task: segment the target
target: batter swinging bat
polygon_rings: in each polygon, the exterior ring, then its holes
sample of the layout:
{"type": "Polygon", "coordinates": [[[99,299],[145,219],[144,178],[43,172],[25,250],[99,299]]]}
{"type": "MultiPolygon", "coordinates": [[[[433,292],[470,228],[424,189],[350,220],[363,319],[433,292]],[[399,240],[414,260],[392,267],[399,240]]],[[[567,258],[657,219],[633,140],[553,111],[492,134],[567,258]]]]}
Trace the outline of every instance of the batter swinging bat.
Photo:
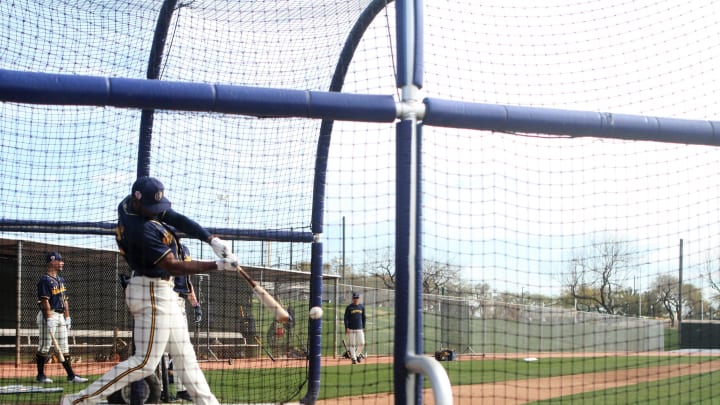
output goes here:
{"type": "Polygon", "coordinates": [[[252,288],[255,293],[266,308],[273,312],[276,320],[282,323],[289,321],[290,317],[289,313],[261,286],[256,283],[239,264],[236,268],[238,272],[252,288]]]}
{"type": "Polygon", "coordinates": [[[58,360],[62,363],[66,362],[64,357],[57,341],[52,330],[48,329],[49,334],[52,340],[54,347],[57,350],[58,360]]]}

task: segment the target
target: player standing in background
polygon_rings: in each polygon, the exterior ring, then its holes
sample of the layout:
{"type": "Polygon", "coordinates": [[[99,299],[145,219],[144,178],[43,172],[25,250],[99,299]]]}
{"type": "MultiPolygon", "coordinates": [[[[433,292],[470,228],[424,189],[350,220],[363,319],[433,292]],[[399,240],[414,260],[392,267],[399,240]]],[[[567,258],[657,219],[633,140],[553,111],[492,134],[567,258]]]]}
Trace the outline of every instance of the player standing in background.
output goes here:
{"type": "MultiPolygon", "coordinates": [[[[174,290],[178,293],[178,303],[183,317],[187,319],[186,307],[185,303],[186,299],[190,303],[194,310],[194,322],[199,324],[202,320],[202,309],[195,293],[193,285],[189,277],[185,276],[175,277],[175,286],[174,290]]],[[[176,398],[192,402],[192,398],[183,385],[181,376],[175,373],[173,361],[171,356],[168,367],[170,383],[174,384],[176,393],[176,398]]],[[[192,261],[187,245],[181,244],[180,258],[184,261],[192,261]]]]}
{"type": "Polygon", "coordinates": [[[227,243],[212,235],[193,220],[171,209],[171,204],[164,194],[164,187],[159,180],[149,177],[141,177],[133,184],[130,195],[123,199],[118,208],[118,225],[116,231],[116,238],[120,251],[134,273],[125,290],[125,299],[134,321],[134,341],[136,350],[132,356],[115,366],[83,391],[62,397],[61,405],[80,404],[97,404],[102,398],[132,382],[143,379],[155,372],[165,351],[173,354],[176,372],[182,370],[183,383],[194,401],[199,404],[218,404],[198,364],[187,328],[187,319],[183,318],[178,305],[178,293],[174,291],[174,276],[183,276],[214,271],[237,271],[238,261],[227,243]],[[174,229],[210,244],[220,259],[216,261],[180,261],[180,245],[174,229]]]}
{"type": "Polygon", "coordinates": [[[54,382],[44,374],[44,366],[50,358],[50,350],[53,344],[50,334],[52,332],[65,359],[62,364],[67,374],[68,382],[81,383],[89,381],[75,374],[72,369],[68,341],[68,332],[71,327],[71,320],[66,292],[65,279],[58,274],[63,270],[64,264],[63,257],[57,252],[48,252],[46,256],[46,273],[42,275],[37,285],[38,303],[41,309],[36,317],[39,331],[39,340],[36,354],[37,372],[36,381],[48,384],[54,382]]]}
{"type": "Polygon", "coordinates": [[[352,302],[346,307],[344,317],[344,322],[351,352],[352,364],[360,363],[363,356],[363,350],[365,343],[365,337],[364,333],[366,318],[364,306],[359,303],[360,294],[356,292],[353,292],[352,297],[352,302]]]}

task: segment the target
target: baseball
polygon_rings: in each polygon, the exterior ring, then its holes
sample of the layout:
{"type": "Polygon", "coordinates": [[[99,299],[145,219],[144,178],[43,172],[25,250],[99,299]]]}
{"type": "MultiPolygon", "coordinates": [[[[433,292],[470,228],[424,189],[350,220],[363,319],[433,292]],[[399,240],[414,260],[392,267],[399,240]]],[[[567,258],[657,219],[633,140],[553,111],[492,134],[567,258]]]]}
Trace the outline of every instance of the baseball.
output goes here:
{"type": "Polygon", "coordinates": [[[314,320],[320,319],[323,315],[323,311],[321,307],[317,306],[310,308],[309,314],[310,318],[314,320]]]}

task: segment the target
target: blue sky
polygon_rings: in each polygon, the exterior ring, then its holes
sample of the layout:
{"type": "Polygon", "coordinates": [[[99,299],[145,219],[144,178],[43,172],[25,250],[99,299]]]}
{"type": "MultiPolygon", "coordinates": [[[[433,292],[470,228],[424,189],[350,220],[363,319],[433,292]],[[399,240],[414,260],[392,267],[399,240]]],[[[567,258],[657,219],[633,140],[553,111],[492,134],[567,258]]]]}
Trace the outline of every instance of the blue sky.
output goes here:
{"type": "MultiPolygon", "coordinates": [[[[676,271],[678,239],[685,239],[688,275],[698,283],[708,257],[719,257],[717,149],[710,147],[489,133],[425,127],[424,132],[424,223],[425,257],[459,264],[471,282],[487,282],[498,290],[557,291],[571,256],[599,238],[611,237],[629,241],[642,255],[641,289],[661,273],[676,271]]],[[[469,1],[425,3],[425,70],[423,95],[469,101],[709,120],[718,120],[720,29],[716,20],[720,7],[716,2],[646,1],[469,1]]],[[[292,119],[277,123],[244,117],[220,117],[203,114],[157,114],[153,174],[165,180],[174,204],[207,226],[226,226],[228,208],[233,225],[241,227],[307,228],[317,121],[292,119]]],[[[0,190],[3,217],[89,221],[114,220],[116,202],[126,194],[134,176],[139,112],[104,108],[46,108],[42,112],[22,106],[2,104],[3,130],[0,190]],[[100,159],[78,157],[92,150],[104,150],[100,159]],[[82,211],[72,201],[82,200],[82,211]]],[[[334,65],[342,38],[339,21],[350,21],[359,5],[346,2],[331,23],[297,36],[267,23],[273,18],[294,22],[322,14],[322,9],[289,1],[283,10],[238,10],[238,20],[208,13],[214,24],[199,24],[204,15],[197,10],[180,10],[191,29],[177,30],[162,74],[168,79],[321,90],[334,65]]],[[[48,7],[4,9],[0,34],[8,40],[1,68],[143,78],[155,14],[141,8],[127,8],[128,14],[110,12],[97,3],[91,9],[58,11],[48,7]],[[88,47],[78,42],[91,33],[98,41],[88,47]],[[117,27],[134,32],[127,39],[112,31],[117,27]],[[43,15],[55,24],[33,24],[43,15]]],[[[341,220],[347,217],[349,263],[359,268],[394,239],[394,124],[361,124],[336,122],[329,166],[325,243],[327,260],[341,255],[341,220]]],[[[371,94],[394,94],[394,6],[377,18],[352,63],[344,91],[371,94]]],[[[250,260],[257,260],[259,247],[241,245],[250,260]]],[[[288,262],[287,252],[278,251],[278,262],[288,262]]],[[[295,262],[309,255],[294,251],[295,262]]]]}

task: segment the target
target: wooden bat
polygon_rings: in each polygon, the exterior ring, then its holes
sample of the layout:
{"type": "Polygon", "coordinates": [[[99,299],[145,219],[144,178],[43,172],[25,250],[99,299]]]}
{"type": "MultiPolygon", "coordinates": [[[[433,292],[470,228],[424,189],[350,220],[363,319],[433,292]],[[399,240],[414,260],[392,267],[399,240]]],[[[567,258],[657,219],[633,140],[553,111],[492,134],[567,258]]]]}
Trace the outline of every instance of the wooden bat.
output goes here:
{"type": "Polygon", "coordinates": [[[58,360],[62,363],[66,362],[65,361],[64,355],[63,355],[61,350],[52,330],[48,329],[49,334],[52,340],[54,346],[57,352],[58,358],[58,360]]]}
{"type": "Polygon", "coordinates": [[[275,359],[272,355],[262,343],[260,339],[256,334],[254,337],[255,340],[262,349],[269,357],[274,363],[275,359]]]}
{"type": "Polygon", "coordinates": [[[238,272],[252,288],[254,292],[266,308],[270,310],[275,315],[275,319],[281,323],[285,323],[290,320],[290,315],[265,289],[256,283],[242,267],[238,265],[236,268],[238,272]]]}

